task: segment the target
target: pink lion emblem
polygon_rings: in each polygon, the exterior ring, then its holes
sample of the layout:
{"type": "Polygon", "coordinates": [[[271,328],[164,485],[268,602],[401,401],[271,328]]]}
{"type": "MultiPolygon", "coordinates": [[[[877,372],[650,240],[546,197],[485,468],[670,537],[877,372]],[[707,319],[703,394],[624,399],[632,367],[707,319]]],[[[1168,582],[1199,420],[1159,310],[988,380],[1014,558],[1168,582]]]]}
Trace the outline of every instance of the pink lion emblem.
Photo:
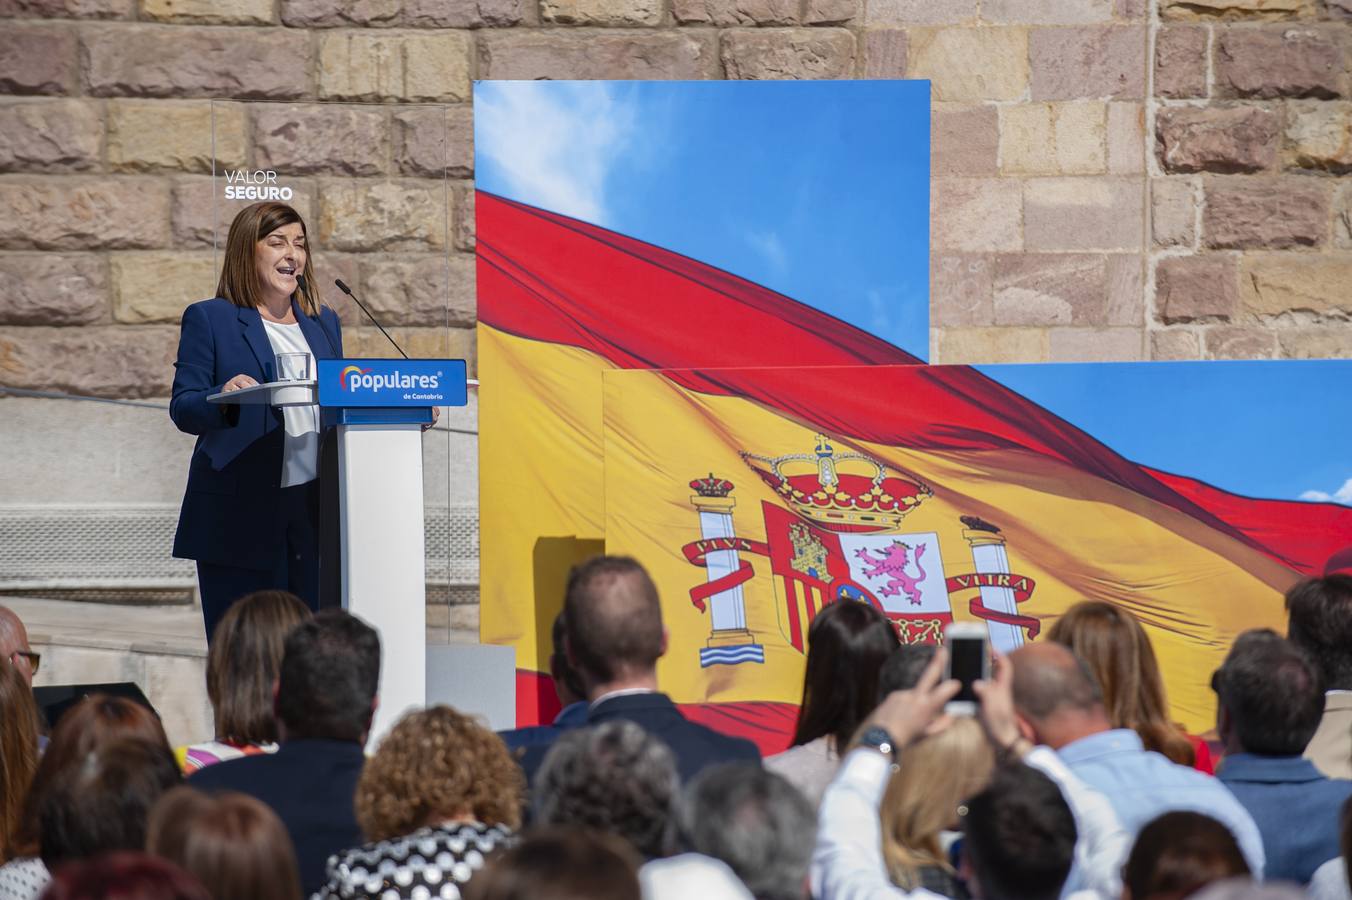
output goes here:
{"type": "Polygon", "coordinates": [[[877,592],[885,597],[905,595],[912,605],[921,605],[920,583],[927,577],[921,561],[927,546],[922,542],[914,547],[914,559],[917,576],[908,575],[905,570],[911,561],[911,547],[896,539],[879,556],[874,556],[866,549],[857,549],[854,554],[867,565],[863,575],[868,579],[887,578],[887,583],[877,592]]]}

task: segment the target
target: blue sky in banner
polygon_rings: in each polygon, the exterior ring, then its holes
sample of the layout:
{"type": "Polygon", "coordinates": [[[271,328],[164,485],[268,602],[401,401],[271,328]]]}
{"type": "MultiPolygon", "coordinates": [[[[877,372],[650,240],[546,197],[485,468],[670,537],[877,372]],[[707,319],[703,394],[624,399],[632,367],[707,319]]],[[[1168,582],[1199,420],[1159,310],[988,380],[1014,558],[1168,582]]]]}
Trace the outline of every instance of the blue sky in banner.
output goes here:
{"type": "Polygon", "coordinates": [[[603,226],[719,267],[834,315],[924,359],[928,357],[928,266],[929,84],[923,81],[779,82],[530,82],[477,82],[475,89],[476,187],[486,191],[603,226]]]}
{"type": "Polygon", "coordinates": [[[1246,361],[1008,365],[978,367],[981,371],[1085,431],[1130,460],[1157,469],[1202,480],[1236,494],[1273,499],[1333,500],[1352,506],[1352,418],[1346,414],[1346,388],[1352,381],[1352,361],[1246,361]]]}

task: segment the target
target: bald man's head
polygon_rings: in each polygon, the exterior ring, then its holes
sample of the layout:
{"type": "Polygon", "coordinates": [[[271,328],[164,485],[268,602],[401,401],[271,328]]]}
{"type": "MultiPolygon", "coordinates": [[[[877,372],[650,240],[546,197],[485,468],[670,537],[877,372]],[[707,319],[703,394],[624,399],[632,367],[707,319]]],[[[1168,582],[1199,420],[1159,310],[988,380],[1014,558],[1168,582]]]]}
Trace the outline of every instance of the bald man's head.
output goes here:
{"type": "Polygon", "coordinates": [[[570,575],[565,600],[564,616],[567,641],[572,660],[590,684],[609,682],[621,677],[654,673],[657,661],[665,650],[665,637],[657,589],[648,574],[638,562],[628,557],[599,556],[577,566],[570,575]]]}
{"type": "Polygon", "coordinates": [[[8,607],[0,606],[0,662],[17,667],[31,686],[33,674],[31,666],[26,659],[14,655],[20,651],[27,652],[31,650],[26,629],[21,619],[8,607]]]}
{"type": "Polygon", "coordinates": [[[1050,642],[1026,645],[1010,654],[1009,659],[1014,671],[1013,688],[1014,703],[1019,714],[1030,720],[1043,720],[1060,711],[1090,712],[1102,709],[1102,696],[1099,687],[1082,661],[1063,645],[1050,642]]]}

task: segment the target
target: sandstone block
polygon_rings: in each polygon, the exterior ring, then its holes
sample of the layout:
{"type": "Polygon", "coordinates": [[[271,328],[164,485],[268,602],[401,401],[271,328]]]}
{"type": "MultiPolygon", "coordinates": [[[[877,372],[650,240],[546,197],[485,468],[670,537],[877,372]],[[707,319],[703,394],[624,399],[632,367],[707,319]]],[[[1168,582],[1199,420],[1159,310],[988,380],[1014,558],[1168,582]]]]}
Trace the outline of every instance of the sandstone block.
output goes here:
{"type": "Polygon", "coordinates": [[[1100,174],[1106,169],[1106,104],[1095,101],[1071,103],[1028,104],[1002,107],[1000,111],[1000,155],[1002,171],[1007,174],[1100,174]]]}
{"type": "Polygon", "coordinates": [[[1153,245],[1160,248],[1177,247],[1193,247],[1196,236],[1196,213],[1197,205],[1192,180],[1188,178],[1169,177],[1151,179],[1151,232],[1153,245]]]}
{"type": "Polygon", "coordinates": [[[672,9],[676,23],[684,25],[743,26],[766,25],[794,25],[800,22],[799,4],[793,0],[673,0],[672,9]]]}
{"type": "Polygon", "coordinates": [[[470,41],[466,33],[439,30],[436,34],[344,31],[323,33],[320,38],[319,61],[319,94],[321,98],[369,101],[464,101],[470,97],[469,65],[470,41]]]}
{"type": "Polygon", "coordinates": [[[1168,19],[1255,19],[1288,18],[1313,12],[1313,0],[1160,0],[1161,17],[1168,19]]]}
{"type": "Polygon", "coordinates": [[[1146,54],[1145,27],[1140,25],[1104,25],[1031,29],[1029,37],[1032,100],[1068,100],[1084,98],[1143,99],[1145,91],[1146,54]]]}
{"type": "Polygon", "coordinates": [[[659,24],[663,9],[660,0],[541,0],[541,17],[544,23],[555,24],[611,26],[651,26],[659,24]]]}
{"type": "Polygon", "coordinates": [[[96,96],[132,96],[165,97],[205,96],[241,99],[291,99],[310,94],[312,87],[309,69],[309,43],[307,35],[282,29],[203,28],[157,25],[107,25],[84,32],[85,78],[90,93],[96,96]]]}
{"type": "Polygon", "coordinates": [[[1154,89],[1156,96],[1175,99],[1207,97],[1207,64],[1208,28],[1198,25],[1168,25],[1160,28],[1156,38],[1154,89]]]}
{"type": "Polygon", "coordinates": [[[58,327],[0,328],[0,383],[19,388],[54,390],[101,397],[128,398],[169,396],[178,339],[177,329],[170,326],[126,327],[120,326],[78,328],[58,327]],[[61,360],[61,366],[52,366],[53,359],[61,360]]]}
{"type": "Polygon", "coordinates": [[[1221,108],[1180,107],[1159,110],[1156,121],[1156,149],[1160,164],[1165,171],[1175,173],[1208,171],[1222,173],[1255,172],[1271,168],[1276,161],[1278,142],[1278,123],[1276,115],[1269,110],[1251,107],[1221,108]]]}
{"type": "Polygon", "coordinates": [[[108,282],[106,266],[97,254],[16,253],[0,255],[0,295],[5,298],[0,307],[0,325],[83,325],[105,319],[108,309],[108,282]]]}
{"type": "Polygon", "coordinates": [[[998,325],[1027,326],[1074,325],[1116,325],[1139,324],[1141,303],[1138,260],[1121,255],[1111,256],[1070,254],[1021,254],[996,257],[993,285],[994,323],[998,325]]]}
{"type": "Polygon", "coordinates": [[[984,0],[981,9],[982,19],[987,22],[1005,24],[1089,24],[1109,22],[1113,19],[1113,0],[984,0]]]}
{"type": "Polygon", "coordinates": [[[993,258],[987,255],[971,254],[936,254],[931,260],[931,298],[932,324],[936,327],[969,326],[988,326],[994,323],[993,290],[993,258]]]}
{"type": "Polygon", "coordinates": [[[1150,358],[1154,360],[1194,360],[1201,358],[1201,347],[1197,334],[1191,331],[1176,329],[1151,331],[1151,349],[1150,358]]]}
{"type": "Polygon", "coordinates": [[[1131,102],[1114,102],[1108,104],[1106,141],[1107,147],[1107,169],[1110,174],[1140,175],[1145,173],[1145,110],[1143,104],[1131,102]]]}
{"type": "Polygon", "coordinates": [[[475,194],[473,182],[456,185],[451,192],[453,235],[455,249],[471,252],[475,249],[476,230],[475,211],[475,194]]]}
{"type": "Polygon", "coordinates": [[[0,16],[11,18],[103,19],[131,18],[135,9],[135,0],[0,0],[0,16]]]}
{"type": "Polygon", "coordinates": [[[523,0],[364,0],[358,3],[347,0],[281,0],[281,20],[290,27],[338,27],[342,26],[375,27],[389,26],[419,28],[445,28],[504,27],[521,23],[525,12],[523,0]]]}
{"type": "Polygon", "coordinates": [[[437,254],[406,257],[381,256],[366,266],[365,276],[368,293],[367,304],[383,323],[399,325],[471,327],[475,320],[473,257],[465,254],[454,254],[449,257],[437,254]]]}
{"type": "Polygon", "coordinates": [[[65,177],[0,181],[0,249],[61,249],[84,250],[100,249],[157,248],[169,246],[169,187],[158,179],[125,178],[99,179],[65,177]]]}
{"type": "Polygon", "coordinates": [[[952,104],[934,104],[932,108],[931,130],[932,152],[932,174],[937,175],[992,175],[996,173],[999,148],[998,108],[990,105],[967,106],[952,104]]]}
{"type": "Polygon", "coordinates": [[[1143,247],[1144,213],[1144,183],[1142,179],[1118,178],[1084,179],[1066,178],[1041,178],[1027,180],[1024,190],[1024,247],[1030,251],[1137,251],[1143,247]]]}
{"type": "Polygon", "coordinates": [[[1345,18],[1352,17],[1352,0],[1325,0],[1325,10],[1330,17],[1341,18],[1345,18]]]}
{"type": "Polygon", "coordinates": [[[1127,325],[1142,327],[1145,323],[1145,259],[1140,253],[1112,254],[1105,256],[1107,291],[1107,300],[1104,321],[1106,325],[1127,325]]]}
{"type": "Polygon", "coordinates": [[[907,66],[907,40],[906,31],[899,29],[868,29],[863,32],[864,78],[904,78],[907,66]]]}
{"type": "Polygon", "coordinates": [[[1352,104],[1320,102],[1289,105],[1283,156],[1285,164],[1289,167],[1320,170],[1341,174],[1352,172],[1352,104]]]}
{"type": "Polygon", "coordinates": [[[1346,287],[1352,283],[1352,255],[1329,256],[1310,254],[1249,254],[1241,262],[1241,299],[1245,309],[1254,315],[1262,317],[1276,316],[1289,312],[1307,312],[1322,315],[1332,313],[1338,318],[1345,318],[1352,310],[1352,295],[1346,287]]]}
{"type": "Polygon", "coordinates": [[[1335,246],[1341,249],[1352,249],[1352,184],[1341,186],[1335,193],[1333,210],[1334,240],[1335,246]]]}
{"type": "Polygon", "coordinates": [[[478,37],[479,78],[530,80],[542,78],[574,79],[699,80],[718,76],[718,61],[711,36],[671,32],[527,32],[486,32],[478,37]]]}
{"type": "Polygon", "coordinates": [[[1021,188],[1016,180],[995,178],[958,178],[945,177],[932,179],[931,218],[935,250],[970,251],[1016,251],[1022,249],[1020,229],[1021,188]]]}
{"type": "Polygon", "coordinates": [[[369,325],[369,320],[356,304],[334,284],[334,279],[342,279],[364,302],[368,302],[366,288],[363,280],[366,266],[370,259],[366,254],[343,254],[324,250],[316,252],[311,261],[320,289],[321,305],[333,309],[343,324],[345,344],[349,326],[369,325]]]}
{"type": "Polygon", "coordinates": [[[854,69],[855,43],[853,34],[843,29],[770,29],[750,31],[728,31],[723,34],[721,55],[728,78],[754,80],[777,79],[830,79],[851,77],[854,69]]]}
{"type": "Polygon", "coordinates": [[[938,333],[938,344],[933,363],[954,364],[979,364],[1044,362],[1048,359],[1048,336],[1046,330],[1037,328],[979,327],[943,328],[938,333]]]}
{"type": "Polygon", "coordinates": [[[1281,329],[1276,331],[1281,357],[1297,359],[1323,359],[1352,357],[1352,331],[1345,326],[1340,327],[1330,326],[1289,329],[1281,329]]]}
{"type": "Polygon", "coordinates": [[[473,173],[473,136],[472,113],[468,106],[446,108],[434,107],[418,108],[395,113],[393,119],[394,162],[399,172],[405,175],[432,177],[443,177],[448,174],[458,177],[471,177],[473,173]]]}
{"type": "Polygon", "coordinates": [[[1146,0],[1114,0],[1114,14],[1118,19],[1128,21],[1145,19],[1147,14],[1147,7],[1146,0]]]}
{"type": "Polygon", "coordinates": [[[383,174],[388,154],[387,137],[389,130],[385,113],[382,109],[327,105],[272,105],[255,110],[255,131],[256,163],[259,168],[276,170],[289,176],[308,174],[342,174],[358,176],[383,174]]]}
{"type": "Polygon", "coordinates": [[[1204,330],[1205,359],[1269,359],[1276,357],[1276,344],[1274,332],[1268,329],[1242,326],[1218,326],[1204,330]]]}
{"type": "Polygon", "coordinates": [[[1204,185],[1203,240],[1208,247],[1222,249],[1277,249],[1323,245],[1327,234],[1329,218],[1329,190],[1322,180],[1293,177],[1276,179],[1232,177],[1208,179],[1204,185]]]}
{"type": "Polygon", "coordinates": [[[241,105],[192,101],[167,101],[115,100],[108,104],[108,128],[107,155],[110,166],[117,171],[134,172],[170,171],[211,173],[213,167],[213,143],[218,166],[228,168],[241,167],[246,161],[244,110],[241,105]],[[217,124],[213,142],[213,115],[217,124]]]}
{"type": "Polygon", "coordinates": [[[1089,362],[1134,361],[1144,358],[1144,332],[1137,328],[1070,328],[1049,328],[1049,360],[1060,362],[1089,362]]]}
{"type": "Polygon", "coordinates": [[[210,252],[178,252],[117,253],[109,257],[112,274],[114,316],[117,321],[132,324],[163,323],[177,323],[186,307],[193,302],[213,296],[219,275],[210,252]]]}
{"type": "Polygon", "coordinates": [[[1161,321],[1170,324],[1204,321],[1230,321],[1238,311],[1238,266],[1235,256],[1217,255],[1170,257],[1159,260],[1156,270],[1156,309],[1161,321]]]}
{"type": "Polygon", "coordinates": [[[921,25],[974,24],[978,16],[978,0],[868,0],[866,15],[866,23],[872,25],[921,25]]]}
{"type": "Polygon", "coordinates": [[[1340,36],[1330,31],[1301,27],[1282,26],[1269,28],[1236,27],[1223,30],[1218,34],[1215,57],[1216,85],[1220,96],[1261,98],[1298,97],[1331,98],[1341,95],[1344,78],[1344,56],[1340,36]]]}
{"type": "Polygon", "coordinates": [[[1026,29],[1018,27],[978,28],[915,28],[909,30],[908,78],[930,78],[933,101],[967,102],[986,100],[1017,100],[1023,97],[1028,85],[1028,38],[1026,29]]]}
{"type": "Polygon", "coordinates": [[[370,252],[378,250],[401,251],[418,251],[442,249],[447,246],[445,214],[446,191],[444,182],[437,180],[384,181],[374,183],[333,180],[324,182],[320,197],[319,230],[322,246],[345,251],[370,252]]]}
{"type": "Polygon", "coordinates": [[[8,94],[73,94],[77,81],[78,44],[74,30],[56,26],[8,25],[0,31],[0,92],[8,94]]]}
{"type": "Polygon", "coordinates": [[[0,172],[20,171],[39,172],[82,171],[95,168],[99,165],[102,140],[102,126],[95,106],[74,100],[17,101],[0,103],[0,172]]]}
{"type": "Polygon", "coordinates": [[[142,21],[189,23],[247,25],[270,25],[276,22],[273,0],[140,0],[140,17],[142,21]]]}
{"type": "Polygon", "coordinates": [[[860,15],[860,0],[803,0],[803,24],[814,25],[846,24],[860,15]]]}

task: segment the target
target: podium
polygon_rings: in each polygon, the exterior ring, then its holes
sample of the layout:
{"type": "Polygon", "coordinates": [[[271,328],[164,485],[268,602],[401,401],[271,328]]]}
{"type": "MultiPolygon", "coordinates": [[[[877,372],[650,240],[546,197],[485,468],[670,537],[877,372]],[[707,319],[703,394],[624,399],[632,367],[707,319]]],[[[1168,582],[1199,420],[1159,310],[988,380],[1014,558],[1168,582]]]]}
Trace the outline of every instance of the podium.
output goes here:
{"type": "Polygon", "coordinates": [[[466,406],[467,390],[465,360],[319,359],[314,380],[272,382],[208,397],[212,403],[263,403],[280,406],[314,403],[335,413],[337,428],[342,607],[379,631],[382,647],[378,705],[369,740],[372,747],[406,711],[426,705],[427,685],[422,429],[432,422],[432,406],[466,406]]]}

